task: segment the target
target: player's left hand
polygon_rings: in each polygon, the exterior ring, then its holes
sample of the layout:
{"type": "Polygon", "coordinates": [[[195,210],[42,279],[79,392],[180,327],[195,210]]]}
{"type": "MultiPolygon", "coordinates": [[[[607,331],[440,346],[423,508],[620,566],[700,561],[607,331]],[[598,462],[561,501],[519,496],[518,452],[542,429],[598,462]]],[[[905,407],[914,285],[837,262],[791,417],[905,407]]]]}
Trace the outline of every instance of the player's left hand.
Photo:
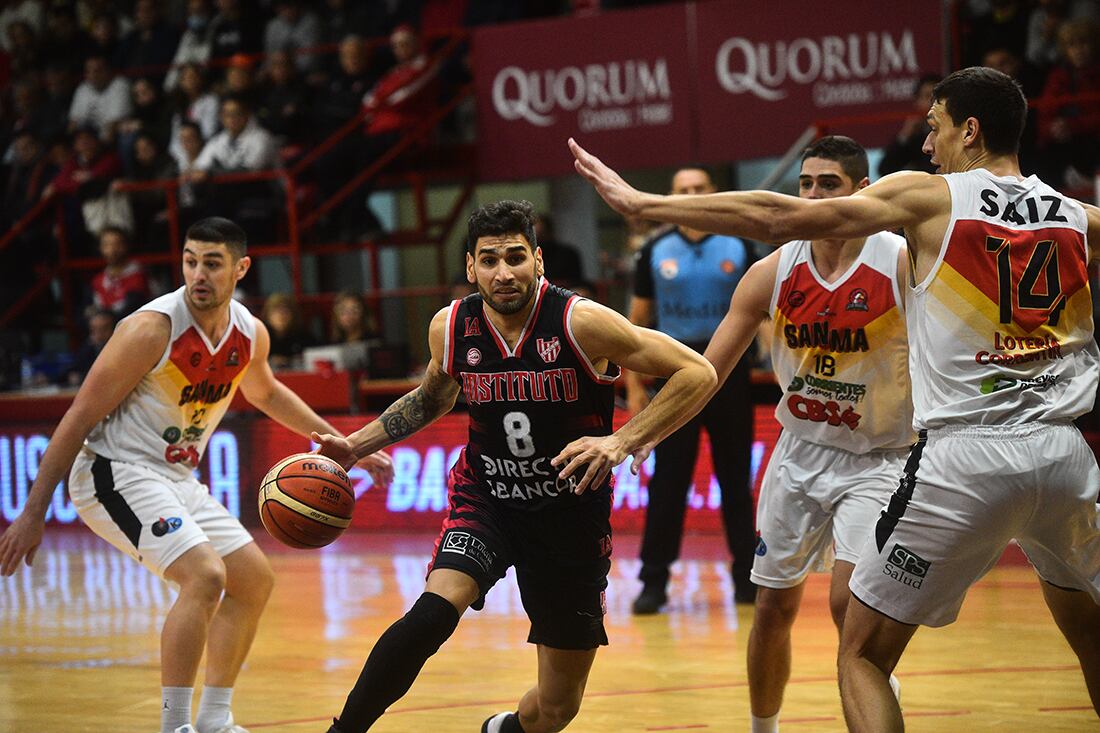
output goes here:
{"type": "Polygon", "coordinates": [[[551,465],[556,468],[561,467],[559,474],[560,479],[567,479],[587,463],[587,468],[580,480],[573,489],[574,493],[579,495],[589,488],[596,489],[602,485],[610,471],[624,460],[630,453],[615,435],[599,437],[584,437],[571,442],[551,461],[551,465]]]}
{"type": "Polygon", "coordinates": [[[371,477],[374,486],[381,488],[387,488],[394,477],[394,464],[389,454],[384,451],[379,451],[369,455],[358,461],[357,466],[366,470],[371,477]]]}

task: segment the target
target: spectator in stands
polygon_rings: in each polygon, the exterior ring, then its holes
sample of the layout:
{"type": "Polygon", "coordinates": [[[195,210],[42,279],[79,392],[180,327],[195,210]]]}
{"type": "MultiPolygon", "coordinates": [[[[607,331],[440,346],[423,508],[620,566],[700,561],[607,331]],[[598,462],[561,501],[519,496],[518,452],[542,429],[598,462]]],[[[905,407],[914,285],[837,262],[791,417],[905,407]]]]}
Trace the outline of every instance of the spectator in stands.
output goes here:
{"type": "MultiPolygon", "coordinates": [[[[11,146],[9,160],[0,170],[0,181],[3,187],[0,196],[0,231],[6,232],[37,204],[44,187],[55,176],[58,169],[52,164],[40,139],[28,128],[16,134],[11,146]]],[[[0,310],[7,306],[35,280],[37,265],[51,260],[55,256],[56,241],[51,232],[52,221],[47,217],[37,220],[0,253],[0,310]]]]}
{"type": "MultiPolygon", "coordinates": [[[[1041,93],[1044,81],[1043,73],[1027,62],[1017,53],[1006,47],[993,47],[983,56],[982,65],[998,70],[1016,80],[1021,86],[1028,99],[1037,98],[1041,93]]],[[[1025,125],[1021,138],[1018,156],[1022,172],[1029,175],[1036,170],[1039,164],[1037,156],[1038,124],[1038,117],[1035,109],[1028,107],[1025,125]]]]}
{"type": "Polygon", "coordinates": [[[287,51],[278,51],[270,55],[266,70],[262,101],[257,114],[262,125],[283,142],[300,142],[305,135],[305,116],[310,100],[309,89],[300,79],[291,53],[287,51]]]}
{"type": "Polygon", "coordinates": [[[1096,19],[1100,13],[1095,0],[1039,0],[1029,17],[1026,52],[1026,60],[1040,69],[1044,70],[1056,64],[1060,58],[1058,35],[1061,25],[1066,21],[1089,17],[1096,19]]]}
{"type": "MultiPolygon", "coordinates": [[[[207,142],[187,177],[193,184],[205,181],[212,175],[262,171],[281,167],[278,152],[273,136],[254,119],[247,102],[231,97],[223,100],[221,117],[223,130],[207,142]]],[[[233,183],[221,183],[209,195],[217,198],[219,207],[224,209],[249,232],[250,238],[256,241],[269,241],[274,232],[273,222],[280,200],[271,181],[262,180],[233,183]]]]}
{"type": "Polygon", "coordinates": [[[225,59],[239,53],[252,54],[257,53],[262,49],[261,22],[252,12],[246,12],[241,0],[216,0],[217,14],[212,22],[210,59],[225,59]]]}
{"type": "Polygon", "coordinates": [[[325,0],[321,18],[321,44],[336,44],[350,35],[356,35],[362,37],[372,37],[383,35],[387,29],[378,24],[383,14],[377,9],[378,1],[364,3],[360,0],[325,0]]]}
{"type": "Polygon", "coordinates": [[[397,64],[383,75],[362,103],[368,112],[366,131],[371,143],[368,154],[377,154],[389,147],[404,133],[433,111],[438,104],[437,67],[429,64],[429,60],[422,48],[420,38],[411,26],[403,25],[395,29],[390,37],[390,46],[397,64]]]}
{"type": "Polygon", "coordinates": [[[121,68],[119,23],[117,15],[109,12],[101,12],[94,16],[90,27],[91,53],[109,59],[111,65],[117,68],[121,68]]]}
{"type": "Polygon", "coordinates": [[[901,170],[917,170],[929,172],[936,172],[929,160],[929,156],[921,151],[929,130],[926,118],[932,102],[932,90],[940,80],[940,76],[935,74],[925,74],[919,78],[914,88],[912,114],[906,118],[894,139],[887,145],[878,166],[879,177],[901,170]]]}
{"type": "Polygon", "coordinates": [[[25,130],[39,135],[41,130],[47,126],[46,112],[40,88],[33,77],[28,76],[14,83],[11,89],[11,109],[6,118],[0,117],[1,132],[0,137],[0,157],[5,157],[9,146],[14,137],[25,130]]]}
{"type": "Polygon", "coordinates": [[[198,187],[191,182],[189,174],[196,169],[195,164],[205,144],[201,130],[198,125],[192,122],[185,122],[181,124],[169,153],[175,161],[180,178],[178,190],[179,203],[181,210],[181,230],[204,215],[198,187]]]}
{"type": "Polygon", "coordinates": [[[10,71],[13,76],[19,76],[35,72],[39,69],[41,57],[37,33],[30,24],[24,21],[13,21],[6,26],[6,33],[8,40],[6,49],[9,59],[10,71]]]}
{"type": "Polygon", "coordinates": [[[44,188],[56,175],[57,170],[52,167],[45,153],[45,149],[41,141],[30,128],[24,128],[16,133],[10,149],[10,161],[3,168],[3,189],[0,204],[0,230],[6,231],[36,204],[44,188]]]}
{"type": "Polygon", "coordinates": [[[321,90],[313,107],[313,122],[318,134],[318,141],[324,139],[359,113],[363,99],[372,86],[375,78],[370,72],[369,58],[365,41],[357,35],[347,35],[340,41],[337,54],[338,70],[321,90]]]}
{"type": "Polygon", "coordinates": [[[271,344],[268,361],[273,368],[278,369],[300,368],[302,352],[314,343],[305,325],[300,308],[292,295],[284,292],[272,293],[266,300],[260,317],[269,330],[271,344]]]}
{"type": "Polygon", "coordinates": [[[148,276],[143,266],[130,257],[130,238],[126,231],[118,227],[108,226],[99,233],[99,252],[106,264],[105,269],[92,278],[92,305],[94,309],[110,312],[118,319],[125,317],[147,302],[152,297],[148,276]]]}
{"type": "Polygon", "coordinates": [[[362,342],[376,337],[377,329],[373,327],[362,298],[356,293],[349,291],[342,291],[334,299],[329,327],[329,341],[333,344],[341,344],[362,342]]]}
{"type": "Polygon", "coordinates": [[[1061,97],[1100,93],[1100,42],[1098,25],[1087,18],[1065,23],[1058,34],[1063,60],[1050,71],[1040,103],[1040,143],[1042,147],[1043,179],[1057,187],[1084,188],[1092,185],[1091,180],[1100,159],[1100,100],[1094,99],[1060,103],[1053,101],[1061,97]]]}
{"type": "Polygon", "coordinates": [[[0,45],[5,51],[12,52],[12,40],[10,36],[10,26],[14,23],[23,23],[36,35],[40,33],[43,28],[45,20],[45,3],[41,0],[16,0],[6,3],[0,13],[0,29],[5,30],[0,36],[0,45]]]}
{"type": "Polygon", "coordinates": [[[247,104],[241,100],[231,97],[223,101],[221,115],[223,130],[208,141],[195,164],[196,169],[192,174],[193,179],[202,180],[211,174],[257,171],[279,167],[279,160],[273,137],[252,116],[247,104]]]}
{"type": "Polygon", "coordinates": [[[543,264],[547,278],[556,285],[571,289],[585,280],[580,253],[575,246],[560,241],[556,238],[552,218],[547,214],[538,214],[535,224],[535,237],[542,254],[543,264]]]}
{"type": "Polygon", "coordinates": [[[66,227],[71,241],[79,250],[88,243],[88,233],[95,234],[106,226],[132,227],[132,216],[125,198],[112,196],[109,187],[110,182],[122,172],[121,159],[114,150],[105,146],[100,140],[95,129],[83,126],[72,134],[72,154],[53,180],[43,191],[43,196],[48,197],[55,193],[62,197],[66,227]]]}
{"type": "Polygon", "coordinates": [[[47,62],[43,77],[46,94],[43,107],[43,116],[45,127],[37,131],[42,140],[50,140],[66,132],[68,117],[76,87],[75,76],[68,67],[58,62],[47,62]]]}
{"type": "Polygon", "coordinates": [[[266,25],[264,37],[264,51],[269,55],[278,51],[290,51],[294,54],[297,67],[302,73],[308,73],[318,66],[316,53],[302,53],[303,50],[315,49],[321,41],[321,24],[319,18],[313,11],[303,7],[301,0],[278,0],[275,4],[276,14],[266,25]]]}
{"type": "Polygon", "coordinates": [[[989,11],[974,18],[971,24],[969,37],[964,45],[964,66],[978,63],[985,52],[994,46],[1005,46],[1022,55],[1026,52],[1029,23],[1029,12],[1023,0],[989,0],[989,11]]]}
{"type": "Polygon", "coordinates": [[[66,5],[52,5],[46,14],[46,29],[41,35],[41,54],[44,59],[61,64],[74,71],[83,68],[85,61],[92,52],[92,41],[79,27],[73,7],[66,5]]]}
{"type": "Polygon", "coordinates": [[[116,323],[116,316],[107,310],[95,310],[88,316],[88,337],[74,355],[72,364],[66,376],[66,383],[71,386],[76,386],[81,383],[107,341],[113,333],[116,323]]]}
{"type": "Polygon", "coordinates": [[[172,62],[172,67],[165,78],[164,87],[166,91],[174,91],[178,84],[179,68],[186,64],[205,65],[210,58],[212,41],[212,16],[208,0],[188,0],[185,30],[182,34],[172,62]]]}
{"type": "Polygon", "coordinates": [[[127,80],[115,74],[108,60],[102,56],[91,56],[85,63],[85,81],[76,89],[68,115],[70,130],[86,126],[92,126],[103,141],[114,141],[117,124],[129,115],[132,109],[130,86],[127,80]]]}
{"type": "Polygon", "coordinates": [[[203,138],[208,140],[216,134],[219,128],[219,117],[220,107],[218,97],[207,89],[205,74],[198,64],[187,64],[181,68],[178,88],[175,98],[175,109],[172,125],[172,137],[175,141],[180,126],[184,121],[196,123],[201,130],[203,138]]]}
{"type": "MultiPolygon", "coordinates": [[[[352,35],[342,39],[338,50],[339,70],[318,93],[313,108],[313,125],[317,135],[316,142],[321,142],[358,115],[362,108],[362,102],[372,85],[374,77],[370,71],[366,45],[362,38],[352,35]]],[[[353,132],[343,138],[315,163],[315,173],[321,201],[327,200],[360,170],[363,158],[364,137],[353,132]]],[[[342,241],[356,241],[365,230],[369,219],[365,210],[366,188],[347,199],[321,222],[321,237],[338,239],[342,241]]]]}
{"type": "Polygon", "coordinates": [[[259,91],[256,86],[254,75],[254,69],[255,63],[252,58],[244,54],[238,54],[230,58],[225,71],[224,83],[222,87],[221,98],[235,97],[246,102],[250,109],[255,109],[259,101],[258,97],[259,91]]]}
{"type": "Polygon", "coordinates": [[[133,144],[138,134],[144,133],[153,136],[162,149],[167,145],[171,134],[173,111],[161,96],[160,87],[152,78],[144,77],[135,80],[132,85],[132,97],[133,107],[129,116],[120,122],[117,128],[120,152],[127,163],[131,163],[133,158],[133,144]]]}
{"type": "MultiPolygon", "coordinates": [[[[167,206],[165,190],[161,188],[128,192],[133,218],[134,234],[138,242],[151,243],[164,241],[167,234],[167,206]]],[[[172,157],[165,152],[159,140],[148,132],[142,132],[137,135],[134,145],[134,155],[126,170],[126,179],[130,181],[145,182],[170,180],[176,178],[178,169],[172,157]]]]}
{"type": "Polygon", "coordinates": [[[120,68],[153,76],[161,83],[175,55],[180,36],[173,27],[161,19],[157,3],[152,0],[137,0],[134,6],[134,29],[123,38],[119,48],[120,68]]]}

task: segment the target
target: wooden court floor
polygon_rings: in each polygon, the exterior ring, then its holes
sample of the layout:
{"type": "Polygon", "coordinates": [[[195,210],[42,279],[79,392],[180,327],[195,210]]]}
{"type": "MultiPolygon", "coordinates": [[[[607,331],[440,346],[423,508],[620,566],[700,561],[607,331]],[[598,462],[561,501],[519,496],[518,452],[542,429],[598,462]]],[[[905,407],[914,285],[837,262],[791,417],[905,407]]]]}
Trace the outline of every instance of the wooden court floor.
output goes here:
{"type": "MultiPolygon", "coordinates": [[[[33,567],[0,582],[0,733],[155,732],[159,725],[158,629],[173,597],[168,587],[82,529],[50,533],[33,567]]],[[[434,537],[429,535],[354,535],[321,552],[288,551],[268,544],[279,583],[238,687],[234,707],[238,722],[254,732],[325,733],[376,637],[417,598],[434,537]]],[[[748,731],[748,709],[744,656],[753,610],[733,605],[725,562],[717,538],[688,537],[684,560],[676,566],[668,613],[639,619],[630,616],[629,605],[637,589],[636,537],[619,537],[607,599],[610,646],[599,653],[582,710],[570,732],[748,731]]],[[[1100,731],[1075,660],[1053,625],[1029,568],[1002,564],[971,591],[959,621],[952,628],[919,631],[898,671],[909,731],[1100,731]]],[[[512,577],[494,588],[482,613],[468,612],[455,636],[428,663],[414,687],[373,729],[381,733],[475,733],[487,715],[511,708],[533,680],[536,660],[512,577]]],[[[811,578],[794,636],[795,664],[781,720],[783,731],[843,731],[834,674],[835,637],[826,607],[827,582],[821,575],[811,578]]]]}

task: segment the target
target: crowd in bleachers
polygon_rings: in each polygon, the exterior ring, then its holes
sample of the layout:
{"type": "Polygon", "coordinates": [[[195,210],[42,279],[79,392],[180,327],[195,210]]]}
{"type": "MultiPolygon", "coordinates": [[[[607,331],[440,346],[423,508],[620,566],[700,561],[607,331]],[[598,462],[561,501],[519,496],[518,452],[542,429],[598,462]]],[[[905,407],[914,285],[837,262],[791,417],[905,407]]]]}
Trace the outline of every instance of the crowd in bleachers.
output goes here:
{"type": "Polygon", "coordinates": [[[1100,158],[1100,4],[1094,0],[963,0],[958,8],[961,65],[986,65],[997,69],[1019,80],[1030,101],[1034,102],[1022,143],[1021,164],[1025,173],[1035,173],[1052,185],[1091,199],[1100,158]]]}
{"type": "MultiPolygon", "coordinates": [[[[219,176],[289,168],[360,114],[363,123],[298,172],[312,203],[325,202],[470,78],[465,45],[450,57],[437,54],[446,33],[483,24],[641,4],[626,0],[11,0],[0,4],[0,232],[6,232],[46,198],[60,202],[58,215],[39,216],[0,255],[0,311],[11,304],[57,255],[61,230],[70,257],[103,257],[105,264],[82,296],[86,314],[109,313],[116,319],[168,284],[149,277],[128,253],[166,252],[169,222],[164,181],[173,185],[181,226],[216,211],[242,222],[254,243],[278,239],[285,210],[285,189],[272,176],[226,183],[219,176]],[[107,295],[138,281],[142,284],[119,299],[107,295]]],[[[958,0],[953,5],[959,63],[991,65],[1017,78],[1036,105],[1029,118],[1022,153],[1023,169],[1073,193],[1090,196],[1100,159],[1100,4],[1094,0],[958,0]]],[[[365,203],[372,184],[368,178],[320,221],[314,236],[325,241],[353,242],[378,235],[381,225],[365,203]]],[[[921,78],[914,93],[914,113],[885,152],[878,174],[929,165],[920,148],[927,133],[924,115],[936,75],[921,78]]],[[[299,364],[302,347],[324,342],[330,324],[302,320],[296,304],[280,298],[266,319],[287,350],[287,366],[299,364]]],[[[575,250],[554,247],[552,230],[539,235],[557,280],[587,289],[575,250]]]]}

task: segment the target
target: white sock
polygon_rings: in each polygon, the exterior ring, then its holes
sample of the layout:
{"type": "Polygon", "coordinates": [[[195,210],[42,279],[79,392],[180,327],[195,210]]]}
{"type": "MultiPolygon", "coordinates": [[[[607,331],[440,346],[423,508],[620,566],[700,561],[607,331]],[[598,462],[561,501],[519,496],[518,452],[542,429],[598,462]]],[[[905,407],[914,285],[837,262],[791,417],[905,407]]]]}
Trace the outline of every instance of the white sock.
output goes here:
{"type": "Polygon", "coordinates": [[[193,687],[162,687],[161,729],[161,733],[173,733],[177,728],[191,723],[191,710],[193,695],[193,687]]]}
{"type": "Polygon", "coordinates": [[[752,725],[751,729],[752,733],[778,733],[779,729],[778,723],[779,717],[778,711],[775,715],[769,717],[763,718],[752,716],[752,725]]]}
{"type": "Polygon", "coordinates": [[[900,683],[896,676],[890,673],[889,680],[889,684],[892,691],[900,706],[901,695],[900,694],[900,683]]]}
{"type": "Polygon", "coordinates": [[[229,687],[216,687],[204,686],[201,697],[196,723],[196,727],[200,733],[214,733],[227,724],[230,716],[230,710],[233,688],[229,687]]]}

